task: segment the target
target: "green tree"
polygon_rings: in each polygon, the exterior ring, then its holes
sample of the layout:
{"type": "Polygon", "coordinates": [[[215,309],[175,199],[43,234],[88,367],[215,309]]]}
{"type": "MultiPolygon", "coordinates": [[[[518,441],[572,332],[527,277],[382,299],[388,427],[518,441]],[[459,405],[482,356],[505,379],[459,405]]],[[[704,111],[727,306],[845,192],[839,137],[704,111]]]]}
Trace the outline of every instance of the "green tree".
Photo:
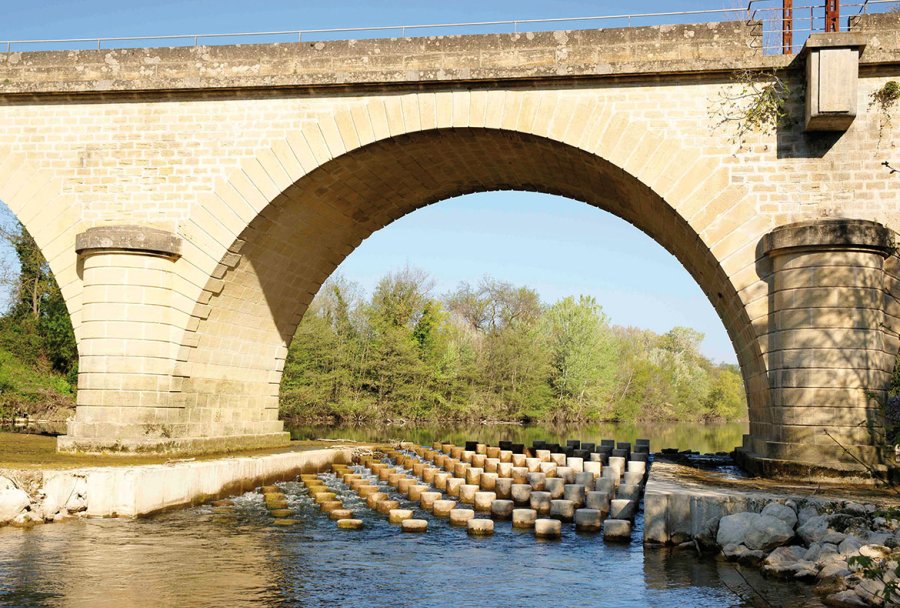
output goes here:
{"type": "Polygon", "coordinates": [[[577,300],[572,297],[564,298],[547,309],[543,316],[544,331],[547,337],[550,351],[550,382],[561,417],[583,419],[600,417],[603,406],[613,388],[615,380],[617,351],[615,342],[609,328],[608,320],[602,309],[593,297],[581,296],[577,300]]]}

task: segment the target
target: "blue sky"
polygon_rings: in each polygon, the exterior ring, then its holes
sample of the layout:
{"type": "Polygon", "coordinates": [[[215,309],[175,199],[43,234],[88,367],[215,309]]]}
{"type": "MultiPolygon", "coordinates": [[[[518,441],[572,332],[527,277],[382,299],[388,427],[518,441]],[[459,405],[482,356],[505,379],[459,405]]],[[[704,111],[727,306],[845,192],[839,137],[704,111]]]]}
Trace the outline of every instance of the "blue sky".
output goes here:
{"type": "MultiPolygon", "coordinates": [[[[674,257],[628,223],[582,203],[535,193],[500,192],[470,195],[436,204],[405,217],[367,239],[339,268],[340,274],[370,290],[380,276],[407,264],[424,269],[435,278],[437,294],[448,291],[464,280],[475,283],[483,274],[535,288],[548,303],[570,294],[594,294],[614,323],[644,327],[663,332],[678,324],[694,327],[707,334],[702,350],[715,360],[735,362],[735,354],[722,325],[702,291],[674,257]]],[[[0,15],[0,40],[127,36],[377,26],[403,24],[545,18],[667,11],[732,8],[746,4],[741,0],[530,1],[402,1],[382,2],[353,0],[328,2],[219,0],[43,0],[23,3],[5,0],[0,15]]],[[[0,253],[0,262],[9,261],[9,251],[0,253]]],[[[689,17],[686,21],[703,21],[708,19],[689,17]]],[[[653,24],[653,18],[635,23],[653,24]]]]}

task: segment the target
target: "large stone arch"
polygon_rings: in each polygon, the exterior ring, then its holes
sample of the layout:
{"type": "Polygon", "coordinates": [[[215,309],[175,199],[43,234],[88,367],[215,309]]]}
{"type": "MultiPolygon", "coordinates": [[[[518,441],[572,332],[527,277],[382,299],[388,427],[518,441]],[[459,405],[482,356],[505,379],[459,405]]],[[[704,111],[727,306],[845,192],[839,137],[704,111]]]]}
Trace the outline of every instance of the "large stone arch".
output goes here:
{"type": "Polygon", "coordinates": [[[199,423],[211,435],[277,432],[277,396],[286,348],[312,296],[337,265],[368,235],[414,209],[452,196],[491,189],[523,189],[558,194],[592,204],[618,215],[643,230],[678,258],[704,290],[723,321],[738,354],[751,406],[751,433],[768,437],[769,392],[764,359],[768,286],[756,267],[758,241],[773,226],[771,217],[760,215],[730,178],[729,169],[674,138],[633,123],[592,97],[549,91],[418,93],[347,102],[243,165],[196,209],[181,231],[186,241],[184,256],[178,261],[210,276],[196,300],[180,354],[177,374],[185,378],[176,397],[199,423]]]}

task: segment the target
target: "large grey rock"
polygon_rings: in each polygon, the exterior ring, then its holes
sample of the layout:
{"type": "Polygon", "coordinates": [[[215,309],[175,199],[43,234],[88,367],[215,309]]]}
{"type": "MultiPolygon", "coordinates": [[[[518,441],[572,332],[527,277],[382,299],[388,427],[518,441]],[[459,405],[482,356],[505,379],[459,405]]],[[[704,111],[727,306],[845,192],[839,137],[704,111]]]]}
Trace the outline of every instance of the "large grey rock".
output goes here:
{"type": "Polygon", "coordinates": [[[738,545],[743,544],[750,530],[752,523],[759,514],[744,512],[725,516],[720,519],[716,539],[717,544],[722,547],[729,545],[738,545]]]}
{"type": "Polygon", "coordinates": [[[783,521],[792,528],[796,526],[798,519],[796,513],[792,508],[776,502],[769,503],[762,511],[760,515],[775,517],[783,521]]]}
{"type": "Polygon", "coordinates": [[[851,573],[847,567],[846,562],[832,562],[822,567],[818,574],[819,579],[825,579],[841,577],[842,578],[849,576],[851,573]]]}
{"type": "Polygon", "coordinates": [[[722,552],[725,558],[731,561],[737,561],[743,565],[754,566],[758,564],[767,556],[763,551],[755,550],[751,550],[743,545],[730,544],[723,547],[722,552]]]}
{"type": "Polygon", "coordinates": [[[772,516],[759,514],[751,523],[750,529],[744,543],[748,548],[768,551],[785,544],[795,537],[793,527],[789,525],[782,520],[772,516]]]}
{"type": "Polygon", "coordinates": [[[823,602],[827,605],[836,608],[853,608],[868,605],[851,589],[849,589],[826,596],[823,602]]]}
{"type": "Polygon", "coordinates": [[[797,530],[797,534],[807,546],[817,542],[822,542],[828,533],[829,521],[827,517],[822,515],[818,515],[810,518],[802,525],[797,530]]]}
{"type": "Polygon", "coordinates": [[[863,544],[861,540],[855,536],[850,535],[838,545],[838,552],[844,556],[850,556],[857,555],[863,544]]]}
{"type": "Polygon", "coordinates": [[[859,554],[866,557],[881,559],[890,555],[891,551],[888,547],[876,544],[866,544],[859,548],[859,554]]]}
{"type": "Polygon", "coordinates": [[[793,578],[800,568],[806,568],[813,564],[803,559],[806,550],[802,547],[796,546],[778,547],[765,558],[762,563],[762,572],[767,575],[782,578],[793,578]]]}
{"type": "Polygon", "coordinates": [[[799,509],[798,514],[798,521],[799,525],[803,525],[810,519],[819,515],[818,509],[812,505],[805,505],[799,509]]]}
{"type": "Polygon", "coordinates": [[[29,496],[23,491],[16,488],[0,490],[0,523],[6,523],[12,521],[30,504],[29,496]]]}

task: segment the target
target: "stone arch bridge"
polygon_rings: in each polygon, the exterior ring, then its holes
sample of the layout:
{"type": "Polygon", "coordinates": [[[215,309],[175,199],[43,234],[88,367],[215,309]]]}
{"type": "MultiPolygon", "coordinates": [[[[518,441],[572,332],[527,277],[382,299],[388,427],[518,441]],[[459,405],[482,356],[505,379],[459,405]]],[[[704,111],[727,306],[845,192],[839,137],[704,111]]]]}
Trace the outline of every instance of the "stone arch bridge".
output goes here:
{"type": "Polygon", "coordinates": [[[39,244],[60,284],[74,325],[80,359],[77,412],[58,448],[69,451],[198,451],[278,445],[287,439],[277,415],[279,384],[289,341],[313,296],[335,267],[368,235],[417,208],[460,194],[499,189],[531,190],[567,196],[616,214],[643,230],[679,259],[708,296],[730,335],[740,363],[750,405],[750,429],[740,453],[759,470],[799,474],[859,470],[859,461],[883,467],[890,459],[879,446],[884,432],[879,410],[900,343],[900,265],[892,236],[900,227],[900,180],[881,163],[892,160],[900,131],[871,95],[900,74],[900,15],[868,16],[847,33],[813,36],[798,57],[763,57],[754,23],[726,23],[625,29],[218,47],[8,53],[0,56],[0,195],[39,244]],[[789,120],[766,133],[751,132],[741,148],[734,143],[735,124],[716,125],[716,109],[735,91],[734,72],[777,69],[793,92],[785,107],[789,120]]]}

